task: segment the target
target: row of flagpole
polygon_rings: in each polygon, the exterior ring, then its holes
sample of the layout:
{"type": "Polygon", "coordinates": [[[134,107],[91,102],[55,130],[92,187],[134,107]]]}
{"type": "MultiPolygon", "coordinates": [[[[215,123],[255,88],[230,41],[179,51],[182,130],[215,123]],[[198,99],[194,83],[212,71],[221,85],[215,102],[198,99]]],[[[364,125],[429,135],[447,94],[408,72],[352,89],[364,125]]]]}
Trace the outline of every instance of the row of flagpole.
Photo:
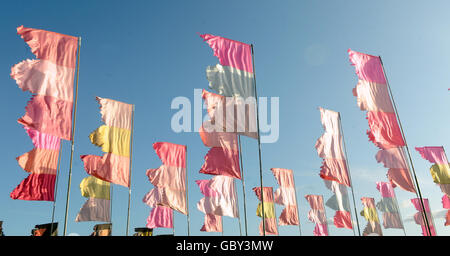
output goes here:
{"type": "MultiPolygon", "coordinates": [[[[69,206],[73,157],[74,151],[78,92],[80,59],[81,37],[78,37],[78,44],[76,66],[76,76],[75,97],[73,109],[72,131],[70,140],[71,144],[67,191],[63,234],[66,235],[67,231],[67,222],[69,206]]],[[[389,93],[390,99],[393,105],[395,114],[399,123],[402,138],[405,144],[407,155],[409,161],[408,165],[411,166],[409,174],[414,178],[415,193],[420,200],[420,205],[422,209],[422,216],[428,231],[431,235],[431,230],[423,201],[423,199],[409,149],[396,106],[390,85],[389,84],[381,58],[379,57],[389,93]]],[[[260,132],[259,121],[259,109],[257,93],[253,44],[251,44],[251,55],[253,71],[253,78],[254,92],[256,100],[256,112],[257,136],[259,163],[259,174],[261,194],[262,224],[263,235],[266,235],[265,211],[263,177],[262,156],[260,132]]],[[[126,230],[128,236],[131,204],[131,178],[134,119],[135,106],[132,104],[131,132],[130,149],[128,196],[128,206],[126,230]]],[[[239,157],[242,175],[241,179],[243,193],[244,215],[245,235],[248,235],[245,186],[243,162],[240,135],[238,135],[239,157]]],[[[55,196],[56,198],[61,163],[62,146],[60,144],[56,173],[55,196]]],[[[351,180],[351,174],[349,176],[356,221],[359,235],[361,235],[352,181],[351,180]]],[[[190,236],[190,222],[189,207],[188,186],[186,186],[187,222],[187,232],[190,236]]],[[[52,208],[52,224],[53,226],[56,204],[55,198],[52,208]]],[[[344,137],[343,141],[347,167],[349,167],[348,158],[344,137]]],[[[340,112],[339,115],[339,129],[343,135],[343,131],[340,112]]],[[[239,216],[240,235],[242,236],[241,221],[239,216]]],[[[298,206],[297,196],[295,195],[297,207],[297,211],[299,211],[298,206]]],[[[300,221],[299,223],[299,232],[301,236],[300,221]]],[[[109,210],[112,214],[112,203],[109,210]]],[[[186,180],[188,180],[187,170],[186,172],[186,180]]],[[[402,149],[403,156],[406,153],[402,149]]],[[[186,148],[186,159],[187,157],[187,146],[186,148]]],[[[403,231],[406,233],[403,227],[403,231]]]]}

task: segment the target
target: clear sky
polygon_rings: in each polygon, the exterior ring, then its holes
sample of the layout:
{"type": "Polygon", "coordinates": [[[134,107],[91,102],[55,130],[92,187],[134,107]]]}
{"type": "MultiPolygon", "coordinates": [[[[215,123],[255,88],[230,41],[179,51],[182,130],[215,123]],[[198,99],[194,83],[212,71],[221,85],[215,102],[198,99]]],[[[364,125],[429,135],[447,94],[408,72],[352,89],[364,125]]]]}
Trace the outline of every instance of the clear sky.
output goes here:
{"type": "MultiPolygon", "coordinates": [[[[10,68],[21,60],[34,58],[28,47],[16,33],[16,27],[21,25],[82,37],[79,84],[79,95],[67,234],[90,235],[95,222],[75,223],[74,218],[86,199],[80,195],[79,184],[86,174],[79,156],[83,154],[103,154],[99,148],[90,143],[88,135],[102,124],[95,96],[106,97],[136,105],[133,156],[130,234],[134,234],[134,227],[144,227],[150,210],[141,200],[152,187],[145,174],[146,169],[158,167],[162,164],[152,148],[152,142],[163,141],[188,145],[188,180],[191,235],[222,235],[199,232],[204,216],[195,206],[202,196],[194,180],[212,178],[198,173],[208,149],[202,144],[198,133],[174,133],[170,125],[171,118],[178,111],[170,108],[172,100],[179,95],[194,100],[194,89],[209,89],[205,74],[206,67],[218,63],[211,50],[196,33],[211,33],[254,45],[258,97],[279,97],[280,111],[280,132],[278,142],[262,145],[262,158],[264,186],[278,187],[269,169],[273,167],[294,169],[302,235],[311,235],[314,226],[307,218],[309,206],[303,196],[309,194],[322,194],[326,200],[332,195],[318,175],[322,163],[313,145],[323,132],[318,106],[341,112],[342,122],[361,231],[367,223],[359,213],[362,209],[360,197],[374,197],[377,202],[381,198],[374,182],[386,180],[387,169],[374,160],[377,149],[366,137],[368,126],[365,113],[358,108],[352,91],[358,80],[348,59],[347,48],[382,57],[403,127],[423,196],[429,198],[438,235],[450,235],[450,227],[444,227],[444,210],[441,203],[442,191],[433,183],[429,170],[430,165],[413,148],[417,146],[441,146],[450,151],[448,135],[450,102],[450,40],[448,12],[450,5],[449,1],[435,1],[431,4],[423,1],[223,1],[209,0],[185,1],[10,1],[3,3],[0,12],[0,104],[1,130],[0,215],[6,235],[28,235],[35,224],[50,223],[53,203],[12,200],[8,195],[28,174],[19,167],[15,158],[32,149],[31,141],[16,120],[24,114],[31,93],[21,91],[10,77],[10,68]]],[[[249,235],[257,235],[260,218],[255,216],[257,199],[251,189],[259,185],[258,145],[255,140],[243,138],[243,153],[249,235]]],[[[64,141],[56,204],[56,219],[59,223],[59,234],[63,232],[70,154],[70,142],[64,141]]],[[[124,235],[126,230],[128,189],[114,184],[112,221],[114,235],[124,235]]],[[[421,235],[421,228],[412,221],[415,210],[409,200],[416,195],[396,188],[407,235],[421,235]]],[[[224,216],[224,235],[239,235],[239,221],[224,216]]],[[[186,216],[175,213],[175,235],[187,235],[186,216]]],[[[352,236],[354,232],[329,225],[330,235],[352,236]]],[[[242,229],[244,233],[243,203],[241,182],[237,180],[242,229]]],[[[280,227],[279,235],[298,235],[298,227],[280,227]]],[[[383,229],[384,235],[404,235],[402,230],[383,229]]],[[[154,234],[173,233],[168,229],[157,229],[154,234]]],[[[327,217],[331,219],[335,212],[327,208],[327,217]]],[[[278,206],[276,210],[279,215],[282,208],[278,206]]]]}

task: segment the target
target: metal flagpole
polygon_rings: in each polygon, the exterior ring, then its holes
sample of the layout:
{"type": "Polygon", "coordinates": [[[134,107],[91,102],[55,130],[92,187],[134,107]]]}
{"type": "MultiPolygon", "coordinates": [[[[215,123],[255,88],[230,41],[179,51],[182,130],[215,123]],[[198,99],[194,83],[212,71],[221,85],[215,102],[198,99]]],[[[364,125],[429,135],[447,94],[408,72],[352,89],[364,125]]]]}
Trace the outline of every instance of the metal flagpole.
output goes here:
{"type": "Polygon", "coordinates": [[[53,225],[55,212],[56,200],[58,188],[59,173],[61,164],[62,143],[62,142],[60,139],[60,146],[58,160],[58,164],[56,178],[55,186],[54,191],[54,197],[52,213],[51,226],[51,234],[53,234],[53,225]]]}
{"type": "MultiPolygon", "coordinates": [[[[243,201],[244,211],[245,229],[245,235],[248,236],[247,224],[246,207],[246,194],[245,189],[244,172],[243,163],[241,145],[240,135],[238,135],[239,154],[241,171],[241,178],[243,193],[243,201]]],[[[239,224],[240,222],[240,216],[239,218],[239,224]]],[[[236,197],[237,199],[237,196],[236,197]]],[[[241,224],[240,225],[241,227],[241,224]]]]}
{"type": "Polygon", "coordinates": [[[129,227],[130,211],[131,191],[131,184],[132,164],[132,160],[133,146],[133,142],[134,124],[134,120],[135,106],[133,103],[132,107],[132,111],[131,128],[130,148],[130,155],[129,174],[129,181],[128,188],[129,186],[128,203],[127,223],[126,228],[126,236],[128,236],[129,227]]]}
{"type": "Polygon", "coordinates": [[[300,222],[299,206],[297,198],[296,188],[295,183],[295,179],[293,173],[293,169],[292,172],[292,176],[294,188],[295,193],[295,197],[297,209],[298,218],[299,224],[298,223],[299,228],[299,232],[300,236],[302,236],[300,222]]]}
{"type": "Polygon", "coordinates": [[[263,175],[262,170],[261,149],[260,137],[259,118],[259,110],[257,93],[256,84],[256,76],[254,60],[254,55],[253,44],[251,44],[252,62],[253,67],[254,85],[256,104],[257,116],[256,114],[257,121],[258,149],[259,153],[259,157],[260,177],[261,199],[262,205],[262,209],[263,215],[262,213],[263,229],[263,236],[265,236],[265,221],[263,191],[263,175]]]}
{"type": "Polygon", "coordinates": [[[345,155],[346,163],[349,177],[351,192],[352,190],[352,197],[354,206],[355,216],[357,224],[358,231],[358,235],[361,236],[359,224],[358,215],[356,208],[355,198],[354,196],[353,183],[352,183],[350,171],[348,161],[348,157],[346,149],[344,134],[342,126],[342,124],[340,112],[338,112],[340,130],[342,134],[342,139],[345,155]]]}
{"type": "Polygon", "coordinates": [[[74,144],[76,117],[77,104],[78,94],[79,69],[80,54],[81,42],[81,37],[78,37],[77,61],[77,68],[75,96],[74,109],[73,123],[72,124],[71,144],[70,165],[69,170],[68,185],[66,201],[65,217],[64,224],[64,228],[63,235],[66,236],[67,222],[69,204],[70,192],[71,183],[72,169],[72,165],[74,149],[74,144]]]}
{"type": "Polygon", "coordinates": [[[241,223],[240,216],[239,205],[237,193],[235,184],[235,180],[233,179],[234,195],[236,199],[236,202],[239,216],[238,218],[239,226],[240,236],[242,236],[242,232],[241,223]]]}
{"type": "Polygon", "coordinates": [[[185,159],[185,165],[186,185],[186,198],[187,216],[187,233],[189,237],[190,235],[190,224],[189,207],[188,190],[188,178],[187,161],[187,146],[185,146],[186,150],[185,159]]]}
{"type": "Polygon", "coordinates": [[[415,181],[417,190],[416,193],[418,195],[423,212],[422,217],[423,215],[424,219],[426,226],[430,234],[431,234],[431,230],[429,226],[427,215],[425,213],[425,209],[419,185],[417,178],[412,160],[408,146],[406,140],[402,126],[396,106],[394,98],[388,80],[381,57],[380,55],[379,57],[383,72],[389,92],[394,109],[401,131],[402,138],[405,144],[405,145],[409,159],[413,176],[415,181]]]}
{"type": "MultiPolygon", "coordinates": [[[[112,204],[113,200],[113,185],[114,184],[110,183],[110,223],[112,224],[112,220],[113,206],[112,204]]],[[[112,225],[111,226],[111,231],[110,229],[111,234],[109,235],[112,235],[112,225]]]]}

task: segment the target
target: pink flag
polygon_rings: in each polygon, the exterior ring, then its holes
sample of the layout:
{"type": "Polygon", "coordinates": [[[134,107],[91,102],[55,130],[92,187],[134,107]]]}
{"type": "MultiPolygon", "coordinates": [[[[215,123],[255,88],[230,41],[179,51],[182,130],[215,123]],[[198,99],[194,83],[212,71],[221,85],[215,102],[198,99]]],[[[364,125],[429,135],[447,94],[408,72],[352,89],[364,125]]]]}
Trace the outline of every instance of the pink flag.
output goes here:
{"type": "Polygon", "coordinates": [[[441,164],[448,164],[448,161],[443,148],[444,147],[441,146],[437,147],[415,147],[415,148],[421,155],[425,160],[427,160],[432,163],[441,164]]]}
{"type": "Polygon", "coordinates": [[[312,222],[316,224],[313,234],[316,236],[328,236],[327,219],[326,221],[325,210],[323,204],[323,197],[320,195],[306,195],[305,198],[307,200],[310,205],[311,209],[308,214],[308,219],[312,222]]]}
{"type": "Polygon", "coordinates": [[[200,180],[196,181],[201,191],[205,197],[198,202],[197,207],[200,211],[206,214],[213,214],[219,216],[227,216],[235,218],[239,218],[239,213],[238,208],[235,187],[233,178],[226,176],[218,175],[209,180],[200,180]]]}
{"type": "Polygon", "coordinates": [[[167,206],[184,214],[187,214],[186,197],[186,146],[165,142],[158,142],[153,144],[153,148],[163,163],[158,169],[150,169],[146,171],[150,181],[155,186],[150,192],[146,194],[143,200],[145,203],[152,207],[159,205],[167,206]]]}
{"type": "Polygon", "coordinates": [[[200,35],[209,45],[214,51],[214,55],[218,58],[221,65],[226,66],[230,66],[237,69],[242,70],[253,73],[252,58],[252,54],[251,45],[218,36],[216,36],[209,34],[200,35]]]}
{"type": "Polygon", "coordinates": [[[355,68],[356,73],[360,81],[361,80],[376,83],[382,84],[386,84],[386,81],[384,75],[383,69],[380,58],[376,56],[366,54],[358,52],[348,49],[348,52],[350,61],[355,68]]]}
{"type": "Polygon", "coordinates": [[[349,50],[348,51],[351,64],[355,66],[355,70],[358,77],[358,83],[353,90],[353,94],[357,97],[357,103],[361,110],[367,110],[367,118],[370,129],[366,132],[369,138],[380,150],[377,154],[376,158],[378,162],[382,162],[389,169],[387,175],[393,186],[398,186],[407,191],[415,192],[410,173],[403,154],[402,149],[405,144],[397,118],[394,111],[383,69],[380,57],[349,50]]]}
{"type": "Polygon", "coordinates": [[[173,228],[173,211],[170,207],[162,206],[155,206],[157,207],[153,208],[148,217],[146,227],[151,229],[159,227],[166,228],[173,228]]]}
{"type": "Polygon", "coordinates": [[[207,232],[222,232],[223,230],[222,225],[222,218],[223,217],[212,214],[205,214],[204,220],[204,224],[201,228],[200,231],[207,232]]]}
{"type": "Polygon", "coordinates": [[[374,198],[362,197],[361,199],[364,206],[364,208],[361,214],[368,222],[363,232],[363,236],[374,235],[383,236],[382,232],[374,200],[374,198]]]}
{"type": "Polygon", "coordinates": [[[111,200],[98,198],[90,197],[85,203],[80,210],[75,220],[76,222],[93,221],[109,222],[111,221],[110,216],[110,201],[111,200]]]}
{"type": "Polygon", "coordinates": [[[397,200],[395,196],[394,187],[388,182],[378,182],[376,187],[378,191],[380,191],[382,199],[375,205],[377,209],[382,212],[383,220],[383,224],[384,228],[404,229],[404,227],[400,215],[397,200]]]}
{"type": "Polygon", "coordinates": [[[321,108],[319,108],[321,115],[321,119],[325,132],[317,141],[315,146],[320,157],[323,158],[323,163],[320,171],[320,175],[323,179],[335,181],[350,187],[350,182],[348,174],[348,170],[345,157],[343,151],[342,142],[342,138],[340,130],[340,122],[339,113],[337,112],[321,108]]]}
{"type": "Polygon", "coordinates": [[[12,199],[44,201],[54,201],[54,192],[60,144],[60,138],[37,131],[26,126],[25,129],[33,143],[35,147],[30,151],[16,158],[20,166],[26,171],[31,174],[24,180],[9,194],[12,199]]]}
{"type": "Polygon", "coordinates": [[[279,220],[279,225],[299,225],[296,197],[296,192],[295,188],[294,183],[293,171],[289,169],[277,168],[270,168],[277,181],[280,187],[275,191],[274,196],[274,202],[281,205],[284,205],[285,207],[280,215],[279,220]]]}
{"type": "Polygon", "coordinates": [[[433,224],[431,211],[429,206],[428,199],[425,198],[422,200],[425,211],[426,218],[428,221],[428,227],[427,227],[423,210],[422,205],[419,198],[413,198],[415,199],[411,199],[412,205],[413,204],[417,211],[420,211],[414,215],[414,219],[416,223],[417,224],[421,226],[422,230],[422,235],[424,236],[436,236],[436,232],[433,224]],[[429,227],[431,231],[431,235],[430,235],[428,228],[429,227]]]}

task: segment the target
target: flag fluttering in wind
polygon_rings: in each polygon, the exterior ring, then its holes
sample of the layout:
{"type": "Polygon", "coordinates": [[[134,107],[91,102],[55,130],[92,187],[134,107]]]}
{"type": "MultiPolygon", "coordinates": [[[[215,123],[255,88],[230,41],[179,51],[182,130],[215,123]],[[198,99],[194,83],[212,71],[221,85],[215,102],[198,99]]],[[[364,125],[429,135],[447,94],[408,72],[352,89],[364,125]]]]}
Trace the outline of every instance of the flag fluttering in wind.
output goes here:
{"type": "Polygon", "coordinates": [[[387,83],[385,78],[381,61],[379,57],[354,51],[348,50],[350,61],[355,68],[358,78],[358,82],[356,86],[353,90],[353,94],[357,99],[357,104],[362,111],[367,111],[367,116],[369,127],[367,134],[369,138],[380,150],[376,158],[378,162],[383,162],[384,166],[389,169],[387,175],[392,184],[410,192],[416,192],[411,178],[411,174],[407,165],[403,149],[405,145],[390,97],[387,83]]]}
{"type": "Polygon", "coordinates": [[[173,209],[167,206],[157,205],[152,209],[147,219],[147,222],[146,227],[151,229],[159,227],[160,228],[173,228],[173,209]]]}
{"type": "Polygon", "coordinates": [[[197,204],[197,209],[205,214],[205,220],[204,224],[200,230],[207,232],[223,232],[222,223],[222,216],[227,216],[235,218],[239,218],[239,214],[238,209],[236,195],[233,178],[226,176],[218,175],[209,180],[197,180],[196,182],[204,196],[197,204]]]}
{"type": "Polygon", "coordinates": [[[314,236],[328,236],[328,230],[327,223],[324,206],[323,201],[323,196],[321,195],[305,195],[305,199],[307,200],[310,205],[311,209],[308,214],[308,219],[312,222],[316,224],[314,229],[313,232],[314,236]]]}
{"type": "MultiPolygon", "coordinates": [[[[447,158],[443,147],[441,146],[439,147],[417,147],[415,148],[421,155],[425,160],[427,160],[433,164],[430,168],[430,172],[434,182],[439,186],[444,194],[445,194],[442,199],[443,207],[445,209],[450,209],[450,207],[446,203],[450,195],[450,165],[447,158]]],[[[448,210],[446,215],[446,219],[445,226],[450,225],[450,210],[448,210]]]]}
{"type": "Polygon", "coordinates": [[[218,118],[213,117],[210,113],[212,120],[217,119],[216,127],[222,131],[234,132],[257,139],[258,133],[256,123],[256,105],[251,45],[218,36],[207,34],[200,35],[209,46],[213,49],[214,55],[218,58],[220,63],[215,66],[208,66],[206,72],[206,76],[209,82],[210,87],[218,93],[215,99],[220,99],[221,103],[217,106],[219,114],[218,118]]]}
{"type": "Polygon", "coordinates": [[[375,204],[374,198],[364,197],[362,197],[361,200],[364,207],[362,211],[361,212],[361,216],[363,216],[368,222],[363,232],[363,236],[367,236],[374,235],[383,236],[382,232],[381,227],[379,220],[378,215],[375,204]]]}
{"type": "Polygon", "coordinates": [[[376,205],[377,209],[382,212],[383,220],[383,227],[387,229],[387,228],[400,229],[404,229],[403,223],[400,215],[398,203],[396,198],[393,186],[387,182],[377,182],[377,189],[380,193],[382,198],[376,205]]]}
{"type": "Polygon", "coordinates": [[[188,215],[186,200],[186,146],[165,142],[157,142],[152,145],[156,153],[163,163],[159,168],[147,170],[146,174],[154,188],[143,197],[143,202],[153,208],[147,220],[147,228],[162,227],[173,228],[173,209],[183,214],[188,215]]]}
{"type": "Polygon", "coordinates": [[[273,187],[263,187],[263,198],[264,202],[261,202],[261,187],[254,187],[253,190],[260,201],[257,207],[256,215],[262,218],[264,214],[264,222],[265,220],[264,226],[265,230],[263,230],[263,222],[260,223],[259,227],[260,235],[266,234],[269,235],[278,235],[277,224],[276,218],[274,201],[273,192],[273,187]],[[265,209],[263,214],[263,207],[265,209]]]}
{"type": "Polygon", "coordinates": [[[81,195],[84,197],[89,198],[82,207],[77,215],[75,220],[76,222],[93,221],[110,222],[110,183],[99,179],[93,176],[88,176],[81,181],[80,185],[81,195]]]}
{"type": "Polygon", "coordinates": [[[200,170],[200,173],[216,175],[222,175],[229,176],[234,178],[241,179],[241,175],[239,161],[239,151],[237,134],[228,132],[216,132],[211,129],[211,121],[205,121],[199,131],[200,136],[205,146],[210,147],[209,151],[205,157],[205,161],[200,170]]]}
{"type": "Polygon", "coordinates": [[[332,209],[336,211],[334,217],[334,225],[338,228],[343,228],[352,229],[352,222],[350,210],[350,203],[347,191],[347,187],[335,181],[324,180],[325,186],[335,194],[326,201],[325,205],[332,209]]]}
{"type": "Polygon", "coordinates": [[[443,208],[448,210],[446,214],[444,226],[449,226],[450,224],[450,195],[449,197],[446,193],[444,196],[443,194],[442,200],[443,208]]]}
{"type": "Polygon", "coordinates": [[[53,32],[21,26],[16,29],[18,34],[28,44],[37,59],[22,61],[11,68],[11,76],[16,82],[19,88],[32,93],[32,97],[25,109],[26,114],[17,120],[23,125],[36,148],[17,158],[19,165],[31,174],[19,184],[9,196],[13,199],[47,201],[54,201],[54,194],[60,139],[71,140],[73,93],[73,85],[76,63],[76,55],[78,47],[78,38],[53,32]]]}
{"type": "Polygon", "coordinates": [[[326,205],[336,211],[334,218],[334,223],[337,228],[347,228],[352,229],[350,209],[346,186],[351,187],[346,160],[342,143],[343,140],[340,127],[340,121],[339,112],[332,111],[327,109],[319,108],[321,115],[321,121],[324,129],[324,133],[316,142],[315,146],[319,155],[323,160],[320,172],[320,176],[324,181],[327,188],[331,190],[334,194],[326,203],[326,205]]]}
{"type": "Polygon", "coordinates": [[[133,105],[105,98],[95,97],[100,105],[100,111],[104,124],[89,135],[89,138],[93,144],[101,148],[105,153],[103,156],[91,155],[81,155],[85,170],[89,174],[103,180],[130,188],[129,180],[130,166],[130,152],[131,128],[133,105]]]}
{"type": "Polygon", "coordinates": [[[332,111],[327,109],[319,108],[321,115],[321,121],[325,131],[323,135],[318,139],[315,146],[317,150],[319,157],[323,158],[323,163],[320,172],[320,176],[322,179],[334,181],[349,187],[351,186],[346,161],[342,144],[342,137],[340,129],[340,123],[339,112],[332,111]]]}
{"type": "Polygon", "coordinates": [[[423,204],[425,209],[425,213],[423,211],[423,209],[420,203],[420,199],[418,198],[414,198],[410,200],[418,212],[414,215],[414,217],[415,223],[421,226],[423,236],[436,236],[436,233],[434,225],[433,226],[432,214],[429,206],[428,199],[424,198],[423,200],[423,204]],[[427,216],[428,224],[429,230],[425,222],[425,218],[422,217],[423,213],[427,216]]]}
{"type": "Polygon", "coordinates": [[[296,196],[296,192],[294,182],[293,171],[289,169],[277,168],[270,168],[277,181],[279,188],[275,191],[274,196],[274,202],[281,205],[285,206],[279,218],[279,225],[299,225],[299,220],[296,196]]]}

